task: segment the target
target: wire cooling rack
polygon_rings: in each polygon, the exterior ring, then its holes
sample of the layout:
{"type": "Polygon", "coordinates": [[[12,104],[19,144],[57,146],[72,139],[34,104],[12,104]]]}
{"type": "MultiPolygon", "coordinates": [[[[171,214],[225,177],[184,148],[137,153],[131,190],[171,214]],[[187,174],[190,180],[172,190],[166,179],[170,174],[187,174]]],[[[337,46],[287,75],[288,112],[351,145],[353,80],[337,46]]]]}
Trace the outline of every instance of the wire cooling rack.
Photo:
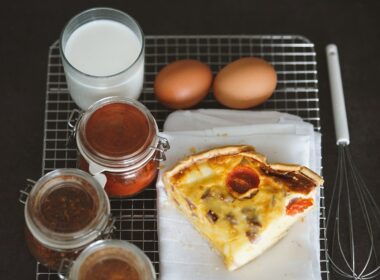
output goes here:
{"type": "MultiPolygon", "coordinates": [[[[275,110],[294,114],[313,124],[316,131],[321,130],[320,123],[316,55],[313,43],[301,36],[282,36],[217,35],[189,36],[146,36],[146,57],[144,90],[140,99],[151,111],[161,129],[167,116],[171,111],[156,101],[153,91],[153,85],[155,76],[160,69],[169,62],[179,59],[190,58],[201,60],[210,66],[214,74],[222,67],[233,60],[246,56],[253,56],[262,57],[273,64],[278,75],[278,83],[276,91],[271,98],[254,110],[275,110]]],[[[47,83],[42,174],[46,173],[57,168],[76,167],[77,155],[76,149],[66,145],[70,132],[67,123],[70,114],[76,107],[70,97],[66,84],[57,41],[49,49],[47,77],[47,83]]],[[[156,194],[154,183],[149,188],[136,197],[125,199],[111,199],[111,207],[113,215],[117,218],[115,238],[127,240],[144,250],[153,263],[159,277],[159,259],[157,229],[156,194]]],[[[325,206],[324,191],[323,186],[321,190],[320,243],[320,251],[322,279],[329,279],[329,270],[326,252],[326,243],[325,206]]],[[[37,263],[36,280],[52,280],[59,279],[56,273],[50,271],[37,263]]],[[[223,108],[215,101],[211,92],[196,108],[223,108]]]]}

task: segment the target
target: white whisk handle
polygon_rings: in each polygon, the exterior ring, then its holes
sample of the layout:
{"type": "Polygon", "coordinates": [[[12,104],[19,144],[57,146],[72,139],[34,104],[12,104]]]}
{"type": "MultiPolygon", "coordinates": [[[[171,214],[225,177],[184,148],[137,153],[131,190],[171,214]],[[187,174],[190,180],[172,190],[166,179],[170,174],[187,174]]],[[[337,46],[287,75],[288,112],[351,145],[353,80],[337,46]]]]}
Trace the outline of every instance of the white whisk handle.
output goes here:
{"type": "Polygon", "coordinates": [[[343,88],[337,47],[335,44],[329,44],[326,48],[327,59],[330,84],[331,96],[333,111],[337,143],[337,145],[342,144],[348,145],[350,141],[349,137],[349,133],[347,119],[343,88]]]}

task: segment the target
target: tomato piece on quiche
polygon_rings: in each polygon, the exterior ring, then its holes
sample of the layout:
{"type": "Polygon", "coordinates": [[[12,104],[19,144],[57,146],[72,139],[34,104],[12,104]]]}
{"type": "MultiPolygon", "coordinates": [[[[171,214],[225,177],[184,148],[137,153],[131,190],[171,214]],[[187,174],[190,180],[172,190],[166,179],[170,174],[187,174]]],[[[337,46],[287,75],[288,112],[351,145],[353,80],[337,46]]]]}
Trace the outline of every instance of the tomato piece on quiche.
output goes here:
{"type": "Polygon", "coordinates": [[[268,164],[264,156],[256,152],[252,146],[227,146],[205,151],[191,156],[179,162],[172,168],[164,173],[163,180],[167,194],[175,204],[185,215],[193,225],[211,244],[221,255],[228,270],[232,271],[242,266],[257,257],[283,237],[292,225],[314,207],[317,187],[323,183],[323,179],[317,174],[303,166],[287,164],[268,164]]]}

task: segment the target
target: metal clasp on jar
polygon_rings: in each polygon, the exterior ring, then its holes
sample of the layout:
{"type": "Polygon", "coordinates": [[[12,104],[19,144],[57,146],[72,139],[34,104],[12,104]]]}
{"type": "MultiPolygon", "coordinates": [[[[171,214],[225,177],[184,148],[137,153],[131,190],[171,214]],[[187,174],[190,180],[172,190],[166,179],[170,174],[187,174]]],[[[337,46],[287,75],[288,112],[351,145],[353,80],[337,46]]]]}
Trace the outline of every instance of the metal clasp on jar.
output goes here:
{"type": "Polygon", "coordinates": [[[69,279],[65,276],[67,276],[70,270],[74,263],[74,261],[66,258],[63,258],[57,272],[58,276],[60,279],[64,280],[69,279]]]}
{"type": "Polygon", "coordinates": [[[102,230],[100,235],[101,239],[111,239],[112,235],[112,234],[116,228],[115,224],[116,220],[111,214],[110,214],[108,218],[108,222],[106,226],[103,231],[102,230]]]}
{"type": "Polygon", "coordinates": [[[165,138],[160,136],[158,136],[158,142],[157,147],[155,147],[153,148],[157,151],[156,152],[153,159],[160,162],[166,160],[166,156],[165,153],[170,147],[169,141],[165,138]]]}
{"type": "Polygon", "coordinates": [[[77,109],[73,109],[72,112],[71,112],[67,123],[70,129],[69,138],[67,144],[68,145],[73,141],[74,141],[76,136],[77,128],[79,121],[82,117],[83,116],[83,112],[81,110],[77,109]]]}
{"type": "Polygon", "coordinates": [[[30,192],[36,183],[36,181],[29,179],[27,179],[27,183],[26,187],[22,190],[20,190],[19,202],[25,205],[28,198],[30,192]]]}

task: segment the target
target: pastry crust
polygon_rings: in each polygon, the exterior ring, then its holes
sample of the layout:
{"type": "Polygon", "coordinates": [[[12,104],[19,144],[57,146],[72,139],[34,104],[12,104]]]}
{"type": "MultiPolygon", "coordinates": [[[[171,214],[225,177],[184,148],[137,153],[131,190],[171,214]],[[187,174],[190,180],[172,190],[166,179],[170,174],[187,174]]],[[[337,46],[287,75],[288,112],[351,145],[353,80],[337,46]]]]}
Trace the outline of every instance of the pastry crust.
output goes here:
{"type": "Polygon", "coordinates": [[[316,173],[310,169],[304,166],[287,164],[279,163],[273,163],[268,165],[273,169],[278,171],[295,172],[301,174],[305,176],[315,183],[316,186],[321,186],[324,182],[323,178],[316,173]]]}
{"type": "Polygon", "coordinates": [[[313,171],[307,167],[294,164],[276,163],[267,163],[265,156],[257,152],[253,146],[245,145],[233,145],[231,146],[224,146],[203,151],[199,153],[194,154],[182,160],[169,170],[164,173],[164,178],[166,178],[177,172],[190,166],[195,162],[223,155],[229,155],[240,154],[254,159],[277,171],[290,172],[295,172],[301,174],[305,176],[312,181],[315,185],[319,186],[323,184],[324,182],[323,178],[313,171]]]}
{"type": "Polygon", "coordinates": [[[224,146],[207,150],[191,155],[177,163],[169,170],[165,172],[164,177],[168,177],[175,173],[179,172],[181,170],[189,167],[195,162],[223,155],[231,155],[238,154],[244,152],[250,152],[254,155],[261,160],[266,161],[265,157],[256,153],[254,147],[246,145],[237,145],[233,146],[224,146]]]}

